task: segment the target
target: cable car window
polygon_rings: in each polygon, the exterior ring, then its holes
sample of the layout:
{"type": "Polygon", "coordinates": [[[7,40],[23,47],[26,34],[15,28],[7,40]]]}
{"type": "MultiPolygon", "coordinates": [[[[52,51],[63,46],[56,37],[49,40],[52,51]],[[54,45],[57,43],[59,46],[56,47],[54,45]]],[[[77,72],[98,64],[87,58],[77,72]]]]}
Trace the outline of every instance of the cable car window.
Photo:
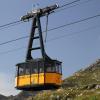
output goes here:
{"type": "Polygon", "coordinates": [[[59,67],[57,63],[55,62],[56,73],[59,73],[59,67]]]}
{"type": "Polygon", "coordinates": [[[24,66],[19,65],[19,76],[24,75],[24,66]]]}
{"type": "Polygon", "coordinates": [[[51,72],[51,64],[46,63],[45,65],[46,67],[46,72],[51,72]]]}
{"type": "Polygon", "coordinates": [[[48,63],[44,65],[46,66],[46,72],[55,72],[55,66],[52,64],[48,63]]]}
{"type": "Polygon", "coordinates": [[[38,63],[36,62],[32,62],[31,64],[30,62],[31,69],[31,73],[34,74],[38,73],[38,63]]]}
{"type": "Polygon", "coordinates": [[[28,75],[30,74],[30,65],[29,64],[25,64],[25,74],[28,75]]]}
{"type": "Polygon", "coordinates": [[[62,66],[63,65],[59,64],[59,73],[62,74],[62,66]]]}
{"type": "Polygon", "coordinates": [[[56,66],[55,64],[56,68],[56,72],[59,73],[59,66],[56,62],[56,66]]]}
{"type": "Polygon", "coordinates": [[[44,63],[42,62],[38,62],[39,73],[43,73],[44,71],[44,63]]]}
{"type": "Polygon", "coordinates": [[[56,68],[56,72],[62,74],[61,63],[55,63],[56,68]]]}
{"type": "Polygon", "coordinates": [[[55,66],[52,66],[51,69],[52,72],[55,72],[55,66]]]}
{"type": "Polygon", "coordinates": [[[58,67],[59,70],[58,73],[62,74],[61,64],[59,62],[58,67]]]}

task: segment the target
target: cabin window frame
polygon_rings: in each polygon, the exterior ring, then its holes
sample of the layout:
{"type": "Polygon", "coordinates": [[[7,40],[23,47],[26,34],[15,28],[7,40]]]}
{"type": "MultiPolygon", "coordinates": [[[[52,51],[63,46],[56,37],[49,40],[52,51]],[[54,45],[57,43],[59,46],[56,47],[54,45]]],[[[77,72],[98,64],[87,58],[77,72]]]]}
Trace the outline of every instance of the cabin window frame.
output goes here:
{"type": "Polygon", "coordinates": [[[38,61],[38,73],[44,73],[44,62],[42,61],[38,61]]]}
{"type": "Polygon", "coordinates": [[[31,68],[29,63],[25,63],[24,70],[24,74],[26,75],[30,75],[31,71],[31,68]]]}
{"type": "Polygon", "coordinates": [[[59,62],[55,62],[56,72],[57,73],[62,74],[62,64],[59,62]]]}
{"type": "Polygon", "coordinates": [[[26,67],[21,64],[19,64],[18,67],[18,76],[22,76],[25,75],[25,68],[23,67],[26,67]]]}
{"type": "Polygon", "coordinates": [[[38,63],[36,62],[31,62],[30,64],[31,70],[31,74],[38,74],[38,63]]]}

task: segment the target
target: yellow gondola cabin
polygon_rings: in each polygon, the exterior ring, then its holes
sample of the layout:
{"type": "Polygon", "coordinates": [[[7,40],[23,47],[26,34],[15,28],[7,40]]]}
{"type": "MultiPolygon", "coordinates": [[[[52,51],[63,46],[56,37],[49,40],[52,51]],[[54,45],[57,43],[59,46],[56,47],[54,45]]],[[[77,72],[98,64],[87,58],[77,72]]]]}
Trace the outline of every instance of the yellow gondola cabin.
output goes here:
{"type": "Polygon", "coordinates": [[[55,5],[41,9],[36,10],[38,11],[33,11],[30,13],[29,13],[21,18],[22,21],[29,20],[31,18],[33,18],[32,28],[31,30],[29,42],[26,57],[26,61],[22,63],[18,63],[16,66],[17,72],[15,80],[15,87],[20,90],[33,90],[56,89],[60,87],[61,86],[62,78],[62,66],[60,61],[51,59],[52,58],[48,57],[44,49],[44,45],[43,41],[41,25],[40,21],[40,17],[44,16],[48,14],[58,7],[57,5],[55,5]],[[42,57],[40,58],[34,59],[31,54],[33,50],[37,50],[40,49],[42,57]],[[33,44],[33,40],[37,40],[38,39],[40,43],[40,46],[38,47],[33,48],[32,46],[33,44]],[[35,33],[36,28],[38,31],[38,37],[35,33]]]}
{"type": "Polygon", "coordinates": [[[46,63],[40,59],[36,59],[36,60],[29,62],[25,63],[21,63],[17,64],[17,73],[18,71],[16,78],[16,88],[22,90],[38,90],[51,89],[55,89],[59,88],[59,87],[61,84],[62,69],[61,68],[61,62],[57,61],[58,60],[53,60],[51,64],[51,62],[46,62],[46,63]]]}

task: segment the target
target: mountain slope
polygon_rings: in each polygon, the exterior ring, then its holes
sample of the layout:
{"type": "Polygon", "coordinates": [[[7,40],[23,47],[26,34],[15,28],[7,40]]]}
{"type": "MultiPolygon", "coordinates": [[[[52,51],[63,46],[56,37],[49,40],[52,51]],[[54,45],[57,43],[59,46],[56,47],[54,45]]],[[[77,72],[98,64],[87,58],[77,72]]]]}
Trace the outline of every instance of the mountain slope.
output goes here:
{"type": "MultiPolygon", "coordinates": [[[[62,84],[62,88],[59,89],[55,91],[44,91],[41,95],[41,93],[35,96],[34,99],[35,100],[65,100],[69,99],[74,100],[100,100],[100,59],[98,59],[98,60],[86,68],[84,69],[82,69],[71,76],[65,79],[64,80],[62,84]]],[[[28,98],[30,99],[26,99],[28,100],[32,100],[32,98],[28,98]]]]}
{"type": "Polygon", "coordinates": [[[90,65],[90,66],[85,69],[83,69],[77,72],[72,76],[70,76],[70,77],[65,79],[63,82],[63,86],[67,87],[68,86],[80,86],[92,84],[100,84],[100,59],[98,60],[94,63],[90,65]]]}
{"type": "Polygon", "coordinates": [[[8,98],[1,95],[0,98],[1,96],[0,100],[65,100],[69,99],[74,100],[100,100],[100,59],[98,59],[98,60],[86,68],[84,69],[82,69],[71,76],[63,80],[62,87],[60,89],[53,91],[49,91],[33,92],[27,92],[23,91],[19,94],[15,96],[12,96],[8,97],[8,98]]]}

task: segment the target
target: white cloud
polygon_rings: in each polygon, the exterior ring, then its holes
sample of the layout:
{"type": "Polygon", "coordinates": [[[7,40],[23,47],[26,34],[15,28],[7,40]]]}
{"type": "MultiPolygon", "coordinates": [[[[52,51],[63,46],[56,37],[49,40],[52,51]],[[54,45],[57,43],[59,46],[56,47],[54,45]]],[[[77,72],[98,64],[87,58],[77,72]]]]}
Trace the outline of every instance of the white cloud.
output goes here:
{"type": "Polygon", "coordinates": [[[14,78],[13,77],[9,77],[11,76],[4,73],[0,73],[0,94],[7,96],[12,95],[16,95],[19,91],[14,88],[14,78]]]}

